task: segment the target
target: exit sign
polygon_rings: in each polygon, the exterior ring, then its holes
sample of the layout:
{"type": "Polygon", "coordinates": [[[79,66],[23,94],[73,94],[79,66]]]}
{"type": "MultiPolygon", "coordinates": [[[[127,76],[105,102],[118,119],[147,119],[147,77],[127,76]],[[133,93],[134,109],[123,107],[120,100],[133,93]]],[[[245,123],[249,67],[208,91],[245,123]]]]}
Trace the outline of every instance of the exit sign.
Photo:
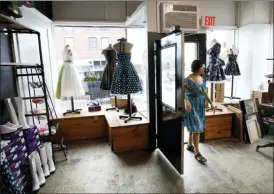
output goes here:
{"type": "Polygon", "coordinates": [[[216,24],[216,17],[214,16],[204,16],[202,19],[202,26],[209,27],[217,25],[216,24]]]}

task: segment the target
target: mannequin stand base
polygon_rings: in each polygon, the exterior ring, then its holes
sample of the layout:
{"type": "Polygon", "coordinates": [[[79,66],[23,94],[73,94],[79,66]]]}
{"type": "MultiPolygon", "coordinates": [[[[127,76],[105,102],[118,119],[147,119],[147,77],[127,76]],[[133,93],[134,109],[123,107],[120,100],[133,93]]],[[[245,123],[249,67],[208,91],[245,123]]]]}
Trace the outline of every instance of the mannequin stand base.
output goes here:
{"type": "Polygon", "coordinates": [[[115,111],[119,112],[119,108],[118,107],[114,107],[112,108],[107,108],[106,111],[113,110],[117,110],[115,111]]]}
{"type": "Polygon", "coordinates": [[[125,124],[126,123],[130,120],[142,120],[142,117],[137,117],[129,115],[123,115],[118,117],[121,119],[124,119],[125,124]]]}
{"type": "Polygon", "coordinates": [[[274,147],[274,143],[268,143],[264,145],[257,145],[256,149],[258,152],[259,148],[271,147],[274,147]]]}
{"type": "MultiPolygon", "coordinates": [[[[218,111],[222,112],[224,110],[216,107],[218,106],[216,106],[214,107],[216,111],[218,111]]],[[[205,107],[206,109],[206,111],[208,111],[212,109],[209,107],[205,107]]]]}
{"type": "Polygon", "coordinates": [[[234,96],[230,97],[226,96],[223,98],[234,99],[240,99],[238,100],[242,99],[238,97],[232,97],[234,96]]]}
{"type": "Polygon", "coordinates": [[[68,114],[80,114],[82,109],[77,109],[75,110],[67,110],[64,114],[63,112],[63,116],[67,115],[68,114]]]}

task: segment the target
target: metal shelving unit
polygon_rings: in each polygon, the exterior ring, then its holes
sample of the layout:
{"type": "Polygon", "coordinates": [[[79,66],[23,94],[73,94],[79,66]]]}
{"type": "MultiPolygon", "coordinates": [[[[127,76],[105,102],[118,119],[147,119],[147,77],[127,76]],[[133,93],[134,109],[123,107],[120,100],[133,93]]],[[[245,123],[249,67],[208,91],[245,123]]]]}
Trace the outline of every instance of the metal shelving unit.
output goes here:
{"type": "Polygon", "coordinates": [[[54,106],[53,102],[50,96],[49,91],[45,82],[45,76],[43,60],[42,53],[41,40],[40,33],[27,27],[26,27],[10,17],[4,15],[0,13],[0,25],[6,28],[5,30],[1,30],[0,33],[17,34],[30,34],[37,35],[38,40],[39,54],[39,60],[40,58],[39,64],[23,63],[19,63],[1,62],[0,66],[14,66],[18,83],[21,76],[23,82],[23,76],[27,81],[28,96],[24,96],[23,99],[30,102],[31,109],[28,114],[25,114],[26,117],[32,117],[33,124],[36,124],[35,118],[37,118],[39,124],[40,124],[40,120],[38,116],[46,116],[48,126],[49,134],[50,135],[52,134],[50,121],[53,116],[57,117],[54,106]],[[45,113],[41,113],[35,114],[31,113],[34,107],[38,108],[37,104],[33,106],[32,100],[36,98],[43,98],[45,106],[45,113]],[[43,95],[36,95],[36,90],[34,87],[32,91],[29,82],[34,82],[34,78],[38,79],[38,82],[40,82],[43,95]]]}

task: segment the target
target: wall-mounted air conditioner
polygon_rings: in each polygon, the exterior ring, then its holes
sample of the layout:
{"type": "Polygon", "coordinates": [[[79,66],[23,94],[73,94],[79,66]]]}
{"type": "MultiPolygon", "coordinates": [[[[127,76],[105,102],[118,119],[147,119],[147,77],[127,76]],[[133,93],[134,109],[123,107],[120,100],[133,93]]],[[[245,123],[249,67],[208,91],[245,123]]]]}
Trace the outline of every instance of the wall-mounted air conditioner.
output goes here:
{"type": "Polygon", "coordinates": [[[171,27],[177,25],[179,25],[181,29],[182,30],[186,32],[195,32],[197,31],[199,26],[198,7],[193,5],[187,5],[171,4],[163,3],[161,4],[160,5],[160,11],[161,19],[160,17],[161,28],[161,32],[168,32],[171,27]]]}

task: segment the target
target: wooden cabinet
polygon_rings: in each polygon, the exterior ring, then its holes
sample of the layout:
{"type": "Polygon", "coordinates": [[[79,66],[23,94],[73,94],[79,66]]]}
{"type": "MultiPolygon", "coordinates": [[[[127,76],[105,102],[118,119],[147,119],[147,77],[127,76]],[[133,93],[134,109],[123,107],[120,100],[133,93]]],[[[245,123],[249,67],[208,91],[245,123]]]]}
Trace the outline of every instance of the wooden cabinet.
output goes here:
{"type": "Polygon", "coordinates": [[[59,122],[60,126],[58,131],[55,137],[60,139],[63,135],[65,141],[66,140],[72,140],[87,139],[92,138],[107,137],[108,133],[106,120],[104,115],[100,115],[96,116],[97,115],[91,115],[93,116],[81,117],[61,118],[57,120],[52,121],[55,122],[59,122]]]}
{"type": "Polygon", "coordinates": [[[123,127],[110,128],[110,137],[112,150],[115,152],[121,152],[134,150],[138,150],[148,148],[148,124],[142,124],[144,125],[139,125],[123,127]]]}
{"type": "Polygon", "coordinates": [[[216,111],[216,113],[215,114],[209,113],[206,114],[206,118],[205,135],[205,140],[216,139],[220,138],[231,137],[232,129],[232,121],[233,115],[234,113],[226,108],[227,107],[222,106],[223,111],[221,112],[216,111]]]}
{"type": "MultiPolygon", "coordinates": [[[[106,113],[106,117],[108,125],[109,139],[112,151],[117,152],[122,152],[135,150],[139,150],[148,148],[148,123],[146,119],[144,117],[142,121],[133,121],[133,120],[127,123],[123,123],[125,122],[119,118],[119,114],[111,112],[110,113],[106,113]]],[[[137,115],[140,116],[142,115],[137,115]]]]}

